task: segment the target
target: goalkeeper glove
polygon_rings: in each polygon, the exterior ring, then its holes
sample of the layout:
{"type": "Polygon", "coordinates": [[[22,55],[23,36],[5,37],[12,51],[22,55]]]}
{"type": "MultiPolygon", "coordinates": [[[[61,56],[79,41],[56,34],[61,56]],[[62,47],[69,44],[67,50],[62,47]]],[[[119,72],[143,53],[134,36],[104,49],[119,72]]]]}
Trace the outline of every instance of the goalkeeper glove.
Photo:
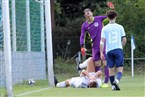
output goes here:
{"type": "Polygon", "coordinates": [[[113,10],[114,10],[114,4],[111,2],[107,2],[108,7],[113,10]]]}
{"type": "Polygon", "coordinates": [[[86,48],[82,47],[81,50],[82,55],[83,57],[86,56],[86,48]]]}

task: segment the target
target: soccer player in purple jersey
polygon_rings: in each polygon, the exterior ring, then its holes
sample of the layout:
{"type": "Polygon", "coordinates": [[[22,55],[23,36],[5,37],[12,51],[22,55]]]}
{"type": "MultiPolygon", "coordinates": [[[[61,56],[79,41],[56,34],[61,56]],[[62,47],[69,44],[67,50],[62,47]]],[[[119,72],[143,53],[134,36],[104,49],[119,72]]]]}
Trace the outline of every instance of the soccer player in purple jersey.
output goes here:
{"type": "MultiPolygon", "coordinates": [[[[100,68],[102,62],[104,66],[105,79],[104,82],[104,87],[108,87],[109,75],[108,67],[107,67],[106,63],[106,59],[102,60],[100,58],[100,47],[101,31],[103,26],[102,21],[106,18],[108,17],[106,16],[93,16],[93,14],[91,10],[87,8],[87,9],[84,10],[84,15],[86,19],[86,20],[82,25],[80,39],[81,51],[83,56],[85,56],[86,55],[85,50],[86,50],[84,46],[85,42],[84,44],[85,33],[87,32],[89,33],[92,40],[92,59],[94,62],[96,67],[96,71],[98,71],[100,68]]],[[[104,50],[104,55],[105,53],[105,48],[104,50]]]]}

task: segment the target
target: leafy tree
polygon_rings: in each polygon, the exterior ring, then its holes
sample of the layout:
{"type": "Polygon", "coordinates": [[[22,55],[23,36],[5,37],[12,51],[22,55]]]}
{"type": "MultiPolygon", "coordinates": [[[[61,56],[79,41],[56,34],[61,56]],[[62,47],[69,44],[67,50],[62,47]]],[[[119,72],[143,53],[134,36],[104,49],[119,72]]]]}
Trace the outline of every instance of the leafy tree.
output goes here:
{"type": "MultiPolygon", "coordinates": [[[[86,8],[91,8],[94,14],[95,15],[105,15],[106,11],[110,9],[106,6],[107,0],[58,0],[57,2],[59,5],[60,6],[56,9],[60,11],[55,14],[56,24],[57,25],[55,29],[55,36],[60,36],[64,37],[65,36],[70,37],[74,36],[75,37],[79,37],[80,35],[80,33],[81,25],[84,20],[83,14],[83,10],[86,8]]],[[[145,31],[144,27],[145,19],[144,17],[145,13],[145,1],[143,0],[109,0],[114,3],[115,7],[115,9],[118,13],[117,23],[118,23],[124,26],[127,37],[127,44],[124,49],[125,51],[125,57],[129,57],[131,56],[130,47],[130,36],[133,35],[134,35],[136,46],[135,53],[135,57],[145,57],[145,42],[144,44],[145,38],[145,31]]],[[[78,39],[78,43],[79,45],[79,41],[78,39]]]]}
{"type": "Polygon", "coordinates": [[[130,57],[131,56],[130,49],[131,49],[130,46],[130,36],[133,35],[134,35],[135,39],[136,47],[135,53],[135,57],[145,57],[145,48],[143,48],[145,45],[143,42],[144,40],[145,42],[145,37],[144,35],[145,31],[143,23],[145,22],[145,18],[143,17],[145,13],[145,1],[143,0],[122,0],[124,1],[118,0],[116,1],[114,0],[114,2],[116,5],[116,10],[117,10],[119,15],[118,20],[119,23],[121,24],[125,27],[125,31],[126,31],[128,41],[127,43],[127,47],[125,47],[125,53],[126,57],[130,57]]]}

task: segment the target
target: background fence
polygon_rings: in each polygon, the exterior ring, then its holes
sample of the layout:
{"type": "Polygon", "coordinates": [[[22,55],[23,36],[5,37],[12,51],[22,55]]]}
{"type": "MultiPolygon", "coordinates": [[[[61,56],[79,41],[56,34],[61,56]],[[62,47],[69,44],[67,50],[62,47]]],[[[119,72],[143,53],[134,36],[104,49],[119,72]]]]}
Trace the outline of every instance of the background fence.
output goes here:
{"type": "MultiPolygon", "coordinates": [[[[26,80],[26,81],[30,79],[38,80],[42,79],[46,79],[46,60],[44,42],[44,12],[41,8],[42,5],[38,3],[33,0],[27,1],[29,0],[16,0],[14,3],[14,0],[9,0],[10,19],[11,33],[12,56],[12,80],[13,84],[17,84],[26,80]],[[42,21],[43,23],[43,24],[41,23],[42,21]]],[[[3,39],[4,39],[2,27],[2,15],[0,15],[0,64],[0,84],[1,82],[0,86],[5,87],[6,83],[5,74],[5,69],[3,49],[3,39]]],[[[0,11],[1,13],[1,9],[0,11]]]]}
{"type": "MultiPolygon", "coordinates": [[[[39,3],[34,0],[15,0],[15,3],[13,2],[14,0],[9,0],[10,6],[9,4],[10,12],[10,21],[11,31],[12,59],[12,75],[13,85],[18,84],[23,82],[24,81],[28,81],[29,79],[40,80],[46,80],[48,67],[46,65],[47,58],[50,55],[46,55],[46,46],[45,44],[46,38],[45,36],[46,34],[44,30],[45,29],[44,22],[45,22],[44,17],[44,10],[43,5],[39,3]]],[[[79,35],[78,37],[72,36],[63,36],[59,37],[57,36],[53,36],[53,43],[54,59],[58,59],[59,57],[63,59],[64,59],[64,63],[68,61],[66,60],[72,59],[75,63],[75,59],[77,56],[77,54],[80,50],[79,39],[79,35]]],[[[3,41],[4,35],[3,37],[2,20],[2,16],[0,13],[0,83],[0,87],[5,87],[6,85],[5,71],[4,54],[3,41]]],[[[135,61],[135,70],[137,71],[141,71],[144,66],[145,63],[143,61],[144,59],[135,61]]],[[[131,67],[130,63],[131,64],[130,60],[125,60],[125,65],[127,67],[131,67]]],[[[87,48],[91,55],[91,51],[90,44],[87,48]]],[[[1,3],[0,1],[0,12],[1,14],[1,3]]],[[[71,63],[67,63],[68,66],[71,63]]],[[[59,64],[54,64],[57,65],[61,65],[59,64]]],[[[24,84],[25,85],[28,83],[24,84]]]]}

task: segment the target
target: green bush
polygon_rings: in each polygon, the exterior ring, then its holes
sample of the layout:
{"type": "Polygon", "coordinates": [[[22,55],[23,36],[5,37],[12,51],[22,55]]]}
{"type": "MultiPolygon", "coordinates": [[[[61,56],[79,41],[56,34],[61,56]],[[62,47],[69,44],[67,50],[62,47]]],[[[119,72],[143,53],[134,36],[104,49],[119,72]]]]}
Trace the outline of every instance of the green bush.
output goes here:
{"type": "Polygon", "coordinates": [[[77,66],[75,62],[73,61],[75,60],[65,60],[60,57],[57,57],[57,59],[55,59],[54,66],[54,70],[55,74],[63,74],[72,73],[72,74],[77,72],[77,67],[76,69],[77,66]]]}

